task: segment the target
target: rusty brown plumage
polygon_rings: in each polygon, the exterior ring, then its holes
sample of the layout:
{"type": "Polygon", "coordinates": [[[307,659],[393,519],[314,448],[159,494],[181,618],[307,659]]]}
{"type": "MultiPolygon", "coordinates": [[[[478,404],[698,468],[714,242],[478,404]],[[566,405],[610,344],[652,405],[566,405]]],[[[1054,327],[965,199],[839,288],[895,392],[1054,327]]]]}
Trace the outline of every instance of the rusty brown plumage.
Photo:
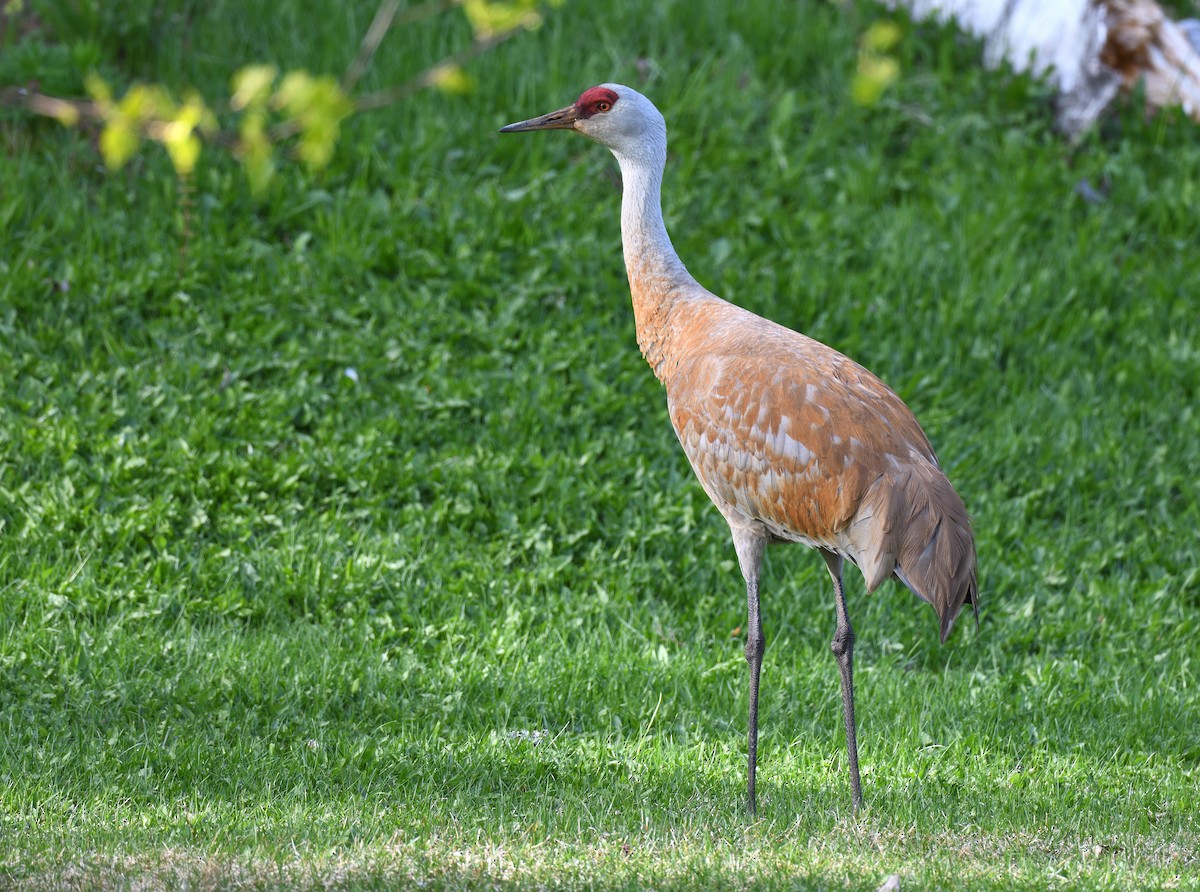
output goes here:
{"type": "Polygon", "coordinates": [[[943,642],[964,603],[977,604],[976,565],[971,527],[965,506],[941,470],[927,437],[904,402],[871,372],[826,345],[717,298],[699,287],[677,289],[667,302],[654,298],[663,290],[636,277],[631,280],[640,343],[655,344],[647,357],[665,385],[672,425],[703,488],[731,525],[761,525],[772,542],[799,542],[838,553],[859,567],[871,592],[893,575],[936,609],[943,642]],[[658,317],[671,318],[670,325],[654,324],[658,317]]]}
{"type": "Polygon", "coordinates": [[[834,584],[837,625],[831,646],[839,665],[854,806],[861,800],[855,725],[852,668],[853,636],[841,582],[844,559],[860,568],[870,592],[893,576],[936,609],[943,642],[965,603],[979,609],[974,541],[966,508],[941,469],[927,437],[903,401],[871,372],[829,347],[718,298],[696,282],[676,255],[661,219],[660,186],[666,155],[666,134],[661,115],[645,97],[622,85],[606,84],[585,92],[574,106],[504,128],[504,132],[572,128],[608,146],[620,162],[623,177],[622,238],[640,349],[666,390],[670,420],[698,480],[729,525],[747,588],[747,659],[750,667],[748,806],[754,812],[759,678],[764,641],[759,608],[759,575],[764,547],[772,542],[798,542],[821,552],[834,584]]]}

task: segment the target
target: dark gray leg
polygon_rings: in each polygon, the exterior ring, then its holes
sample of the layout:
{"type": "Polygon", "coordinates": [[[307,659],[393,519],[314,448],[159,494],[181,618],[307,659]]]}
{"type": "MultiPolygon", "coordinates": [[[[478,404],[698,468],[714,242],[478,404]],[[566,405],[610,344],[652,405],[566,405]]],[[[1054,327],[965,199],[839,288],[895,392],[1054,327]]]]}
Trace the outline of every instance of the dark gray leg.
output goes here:
{"type": "Polygon", "coordinates": [[[837,624],[831,648],[837,660],[841,678],[841,687],[854,811],[857,811],[861,804],[862,796],[856,736],[852,663],[854,635],[847,613],[842,578],[843,558],[831,552],[821,551],[835,587],[835,601],[837,624]]]}
{"type": "Polygon", "coordinates": [[[748,780],[747,807],[750,815],[754,816],[756,812],[756,774],[758,723],[758,702],[761,664],[765,641],[762,629],[759,608],[758,579],[747,580],[748,624],[745,652],[750,674],[748,729],[748,780]]]}
{"type": "Polygon", "coordinates": [[[756,774],[758,727],[758,705],[760,674],[765,638],[762,629],[759,605],[759,573],[765,540],[748,531],[734,529],[732,535],[747,588],[748,621],[745,653],[750,673],[748,732],[748,762],[747,807],[749,815],[753,817],[756,812],[756,774]]]}

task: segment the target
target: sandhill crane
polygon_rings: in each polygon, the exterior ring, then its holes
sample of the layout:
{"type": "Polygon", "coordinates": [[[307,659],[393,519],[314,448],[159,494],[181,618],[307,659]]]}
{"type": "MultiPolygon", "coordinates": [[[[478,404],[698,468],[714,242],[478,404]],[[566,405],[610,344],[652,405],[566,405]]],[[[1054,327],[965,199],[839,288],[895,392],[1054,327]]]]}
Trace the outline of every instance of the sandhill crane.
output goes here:
{"type": "Polygon", "coordinates": [[[667,155],[665,119],[648,99],[629,87],[608,83],[588,89],[566,108],[504,127],[501,133],[570,128],[610,148],[619,164],[624,182],[620,226],[640,350],[665,388],[670,420],[699,482],[728,523],[747,591],[748,617],[745,653],[749,668],[748,763],[747,801],[750,814],[755,814],[759,678],[765,642],[759,608],[759,572],[766,544],[796,541],[820,551],[833,582],[837,626],[831,646],[839,667],[853,804],[857,811],[862,798],[857,751],[852,668],[853,638],[841,577],[845,558],[860,568],[870,592],[893,576],[936,609],[943,643],[964,603],[970,602],[978,615],[975,549],[966,507],[941,470],[926,435],[901,399],[869,371],[831,348],[714,296],[691,276],[675,252],[662,220],[660,188],[667,155]]]}

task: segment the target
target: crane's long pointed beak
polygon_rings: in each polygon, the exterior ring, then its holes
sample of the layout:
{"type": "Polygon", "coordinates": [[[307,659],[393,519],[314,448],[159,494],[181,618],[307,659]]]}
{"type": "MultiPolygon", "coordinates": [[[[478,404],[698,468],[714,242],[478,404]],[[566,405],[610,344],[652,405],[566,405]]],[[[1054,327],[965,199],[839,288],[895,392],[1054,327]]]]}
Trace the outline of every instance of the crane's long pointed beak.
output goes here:
{"type": "Polygon", "coordinates": [[[578,111],[575,106],[571,105],[547,114],[527,120],[510,124],[500,129],[499,133],[514,133],[538,130],[561,129],[573,129],[578,118],[578,111]]]}

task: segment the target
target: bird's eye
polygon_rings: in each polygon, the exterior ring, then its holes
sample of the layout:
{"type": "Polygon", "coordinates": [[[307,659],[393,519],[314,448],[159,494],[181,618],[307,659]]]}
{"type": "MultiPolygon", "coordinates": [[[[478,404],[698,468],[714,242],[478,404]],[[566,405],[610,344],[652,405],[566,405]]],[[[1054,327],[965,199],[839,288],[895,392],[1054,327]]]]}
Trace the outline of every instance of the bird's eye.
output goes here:
{"type": "Polygon", "coordinates": [[[611,105],[608,101],[601,100],[596,103],[595,107],[598,112],[605,112],[610,111],[611,105]]]}

